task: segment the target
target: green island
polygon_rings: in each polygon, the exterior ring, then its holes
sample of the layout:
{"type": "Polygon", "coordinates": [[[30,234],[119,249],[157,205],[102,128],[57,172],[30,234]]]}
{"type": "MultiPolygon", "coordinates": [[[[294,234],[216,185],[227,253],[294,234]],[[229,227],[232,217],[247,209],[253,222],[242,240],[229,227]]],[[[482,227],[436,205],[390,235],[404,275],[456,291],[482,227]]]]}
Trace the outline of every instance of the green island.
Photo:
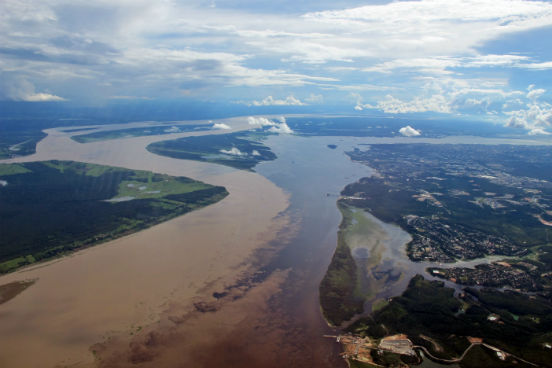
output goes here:
{"type": "Polygon", "coordinates": [[[382,366],[411,366],[419,363],[421,353],[438,363],[467,367],[552,366],[552,233],[552,168],[551,153],[548,147],[460,145],[394,144],[390,145],[371,145],[365,150],[356,149],[348,154],[351,159],[375,169],[375,174],[345,187],[337,204],[343,215],[336,252],[320,287],[320,299],[323,313],[329,323],[342,326],[343,335],[339,337],[351,366],[365,367],[382,366]],[[382,300],[373,300],[373,288],[380,286],[374,265],[380,253],[372,244],[382,237],[362,221],[361,211],[366,211],[382,221],[398,225],[412,236],[405,252],[411,262],[425,262],[431,265],[424,274],[413,277],[402,295],[382,300]],[[471,261],[471,266],[454,266],[457,261],[471,261]],[[445,278],[453,288],[431,278],[445,278]],[[367,250],[364,256],[358,253],[359,244],[367,250]],[[363,309],[371,303],[371,310],[363,309]]]}
{"type": "Polygon", "coordinates": [[[364,311],[364,303],[368,301],[374,304],[373,308],[377,309],[384,301],[376,299],[377,290],[382,289],[385,285],[388,279],[377,273],[376,267],[382,262],[382,255],[385,250],[382,240],[386,237],[384,231],[367,218],[364,214],[364,210],[350,206],[340,200],[337,205],[343,217],[338,232],[337,247],[329,267],[320,285],[320,301],[325,318],[331,325],[338,326],[364,311]],[[352,257],[355,252],[357,257],[352,257]]]}
{"type": "Polygon", "coordinates": [[[46,134],[39,130],[27,129],[19,129],[21,130],[4,132],[0,130],[0,159],[4,159],[33,154],[36,152],[36,144],[46,136],[46,134]]]}
{"type": "MultiPolygon", "coordinates": [[[[87,143],[106,140],[143,136],[158,135],[178,133],[198,131],[205,131],[211,129],[211,125],[201,124],[178,124],[174,125],[152,126],[124,129],[101,131],[84,134],[75,135],[70,138],[80,143],[87,143]]],[[[78,132],[82,129],[72,129],[70,130],[65,130],[65,132],[78,132]]],[[[90,128],[85,128],[82,130],[87,130],[90,128]]]]}
{"type": "Polygon", "coordinates": [[[17,164],[0,164],[0,273],[10,272],[22,266],[59,256],[72,251],[124,236],[221,200],[228,194],[224,187],[214,186],[183,177],[176,177],[144,171],[69,161],[46,161],[17,164]]]}
{"type": "Polygon", "coordinates": [[[147,146],[147,150],[158,155],[181,159],[194,160],[225,165],[239,169],[252,170],[259,162],[273,160],[277,157],[262,141],[266,136],[267,133],[239,132],[227,134],[196,136],[164,141],[153,143],[147,146]]]}

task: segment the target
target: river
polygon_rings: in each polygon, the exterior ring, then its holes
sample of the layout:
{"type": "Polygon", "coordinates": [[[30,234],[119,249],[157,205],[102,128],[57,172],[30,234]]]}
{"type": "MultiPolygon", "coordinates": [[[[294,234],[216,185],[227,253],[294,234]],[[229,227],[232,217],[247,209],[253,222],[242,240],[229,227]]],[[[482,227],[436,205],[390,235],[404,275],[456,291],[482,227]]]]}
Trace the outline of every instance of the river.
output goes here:
{"type": "MultiPolygon", "coordinates": [[[[0,277],[0,284],[23,279],[39,279],[36,283],[14,299],[0,306],[0,366],[15,367],[91,366],[124,367],[140,363],[141,367],[178,366],[210,367],[220,365],[227,367],[344,367],[336,342],[321,335],[334,333],[322,318],[318,301],[318,286],[335,250],[338,226],[342,218],[335,202],[344,186],[372,173],[367,166],[352,161],[343,153],[362,144],[422,142],[418,139],[391,139],[381,138],[270,136],[266,143],[278,156],[277,160],[258,164],[254,173],[211,164],[173,159],[152,154],[144,149],[150,143],[189,135],[220,134],[228,131],[215,131],[132,138],[82,144],[72,141],[67,133],[54,129],[37,145],[37,154],[11,161],[66,159],[186,176],[226,187],[231,194],[221,202],[126,237],[78,252],[73,255],[0,277]]],[[[382,231],[386,251],[381,270],[404,273],[380,291],[380,297],[396,295],[403,290],[410,275],[421,271],[428,265],[409,262],[403,249],[409,235],[396,226],[372,220],[382,231]]],[[[249,127],[246,118],[221,119],[238,131],[249,127]]],[[[495,144],[500,141],[486,140],[478,143],[495,144]]],[[[473,144],[473,137],[460,139],[473,144]]],[[[454,143],[454,139],[447,138],[444,143],[454,143]]],[[[427,143],[442,143],[438,139],[427,143]]]]}

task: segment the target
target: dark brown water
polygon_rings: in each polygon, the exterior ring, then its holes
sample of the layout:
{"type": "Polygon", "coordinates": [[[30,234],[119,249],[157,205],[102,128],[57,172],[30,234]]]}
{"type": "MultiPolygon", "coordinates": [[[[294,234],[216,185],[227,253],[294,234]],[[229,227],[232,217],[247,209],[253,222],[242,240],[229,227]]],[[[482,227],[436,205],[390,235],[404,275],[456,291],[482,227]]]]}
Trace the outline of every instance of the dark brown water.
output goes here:
{"type": "Polygon", "coordinates": [[[341,347],[333,340],[322,335],[337,333],[324,322],[320,309],[318,288],[336,247],[338,227],[342,217],[335,203],[344,185],[371,174],[371,168],[351,162],[344,152],[354,146],[356,139],[326,138],[305,138],[290,136],[273,136],[266,142],[278,156],[277,160],[257,165],[256,171],[276,184],[289,194],[290,207],[281,215],[288,218],[289,223],[270,244],[271,248],[259,252],[247,262],[258,265],[256,276],[238,287],[250,288],[245,294],[234,300],[223,297],[216,311],[208,312],[188,311],[175,309],[167,319],[182,321],[176,324],[168,322],[145,331],[129,342],[101,344],[96,347],[101,353],[103,366],[132,366],[137,362],[141,366],[250,367],[346,367],[345,361],[340,357],[341,347]],[[335,144],[339,147],[334,150],[327,148],[327,144],[335,144]]]}

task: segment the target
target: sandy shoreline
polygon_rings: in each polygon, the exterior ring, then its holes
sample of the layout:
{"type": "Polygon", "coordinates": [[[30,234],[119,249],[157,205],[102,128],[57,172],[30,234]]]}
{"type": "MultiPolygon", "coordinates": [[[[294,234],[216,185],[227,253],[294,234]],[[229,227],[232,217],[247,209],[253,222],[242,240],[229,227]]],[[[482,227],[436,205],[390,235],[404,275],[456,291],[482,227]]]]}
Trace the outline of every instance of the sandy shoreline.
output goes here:
{"type": "MultiPolygon", "coordinates": [[[[186,176],[212,184],[225,186],[231,194],[223,201],[131,235],[81,251],[66,257],[0,277],[0,285],[16,280],[38,278],[36,284],[0,307],[0,365],[8,367],[52,367],[58,365],[91,366],[95,361],[89,347],[113,337],[119,339],[136,334],[160,320],[172,309],[177,308],[181,314],[194,311],[194,303],[217,301],[211,295],[247,277],[248,273],[254,272],[255,252],[264,247],[270,247],[270,243],[287,223],[285,217],[278,215],[288,207],[288,197],[282,190],[260,175],[211,164],[180,160],[153,155],[144,149],[151,142],[189,135],[210,134],[214,132],[183,133],[161,136],[144,137],[80,144],[71,140],[68,134],[49,129],[49,136],[37,145],[37,154],[12,160],[17,162],[55,159],[72,160],[146,170],[173,175],[186,176]]],[[[276,288],[285,276],[283,272],[266,279],[267,290],[276,288]]],[[[236,129],[248,128],[246,118],[223,119],[236,129]]],[[[264,293],[258,285],[251,293],[251,299],[264,293]]],[[[249,298],[243,298],[239,303],[246,303],[249,298]]]]}

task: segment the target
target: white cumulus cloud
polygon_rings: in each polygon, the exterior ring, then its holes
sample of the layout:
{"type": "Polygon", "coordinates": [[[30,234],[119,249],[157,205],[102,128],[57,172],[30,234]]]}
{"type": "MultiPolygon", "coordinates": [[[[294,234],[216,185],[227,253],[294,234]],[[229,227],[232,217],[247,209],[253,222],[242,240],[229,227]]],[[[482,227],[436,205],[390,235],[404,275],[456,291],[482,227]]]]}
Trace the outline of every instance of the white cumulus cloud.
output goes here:
{"type": "Polygon", "coordinates": [[[421,131],[416,129],[415,129],[409,125],[406,125],[408,126],[402,127],[398,132],[404,136],[410,137],[419,136],[421,135],[421,131]]]}
{"type": "Polygon", "coordinates": [[[552,133],[548,132],[541,128],[534,128],[528,132],[528,135],[551,135],[552,133]]]}
{"type": "Polygon", "coordinates": [[[221,153],[231,155],[238,156],[242,156],[246,155],[245,153],[241,152],[238,148],[234,147],[233,146],[230,150],[226,150],[222,149],[220,151],[221,153]]]}
{"type": "Polygon", "coordinates": [[[526,96],[527,98],[533,100],[537,99],[541,96],[546,92],[546,91],[547,90],[534,88],[534,85],[532,85],[528,87],[528,89],[529,91],[526,96]]]}
{"type": "Polygon", "coordinates": [[[213,123],[212,129],[221,130],[230,130],[231,128],[230,126],[224,123],[215,123],[214,125],[213,123]]]}
{"type": "Polygon", "coordinates": [[[283,99],[276,99],[272,97],[274,96],[269,96],[260,101],[253,101],[248,105],[253,106],[302,106],[307,105],[301,101],[293,96],[291,95],[283,99]]]}
{"type": "Polygon", "coordinates": [[[66,101],[66,99],[62,97],[55,95],[47,93],[36,93],[28,95],[22,97],[21,99],[22,101],[33,102],[57,101],[66,101]]]}
{"type": "Polygon", "coordinates": [[[165,128],[164,132],[169,133],[176,133],[180,132],[180,129],[178,127],[174,126],[171,127],[166,129],[165,128]]]}
{"type": "Polygon", "coordinates": [[[248,123],[251,127],[256,128],[261,128],[267,126],[274,126],[276,123],[264,117],[254,117],[250,116],[249,118],[248,116],[248,123]]]}
{"type": "Polygon", "coordinates": [[[268,131],[271,132],[281,134],[292,134],[293,132],[293,130],[284,122],[271,127],[268,131]]]}
{"type": "Polygon", "coordinates": [[[399,114],[417,112],[425,112],[429,111],[434,112],[447,113],[451,112],[450,100],[448,100],[446,96],[439,94],[435,94],[428,97],[416,97],[412,100],[406,101],[401,100],[390,95],[388,95],[382,100],[377,103],[377,107],[387,113],[399,114]]]}
{"type": "Polygon", "coordinates": [[[268,130],[269,132],[281,134],[292,134],[293,130],[287,125],[285,117],[282,116],[274,119],[278,121],[273,121],[264,117],[248,117],[248,122],[251,127],[256,128],[270,127],[268,130]]]}
{"type": "Polygon", "coordinates": [[[552,129],[552,107],[549,103],[536,101],[529,103],[522,109],[505,112],[509,117],[506,125],[510,127],[525,129],[529,131],[528,133],[532,135],[547,134],[546,129],[552,129]]]}
{"type": "Polygon", "coordinates": [[[50,93],[40,92],[36,92],[34,84],[23,78],[15,78],[10,76],[2,75],[1,70],[0,71],[0,98],[2,97],[6,99],[15,101],[38,102],[61,101],[66,101],[66,99],[62,97],[50,93]]]}

